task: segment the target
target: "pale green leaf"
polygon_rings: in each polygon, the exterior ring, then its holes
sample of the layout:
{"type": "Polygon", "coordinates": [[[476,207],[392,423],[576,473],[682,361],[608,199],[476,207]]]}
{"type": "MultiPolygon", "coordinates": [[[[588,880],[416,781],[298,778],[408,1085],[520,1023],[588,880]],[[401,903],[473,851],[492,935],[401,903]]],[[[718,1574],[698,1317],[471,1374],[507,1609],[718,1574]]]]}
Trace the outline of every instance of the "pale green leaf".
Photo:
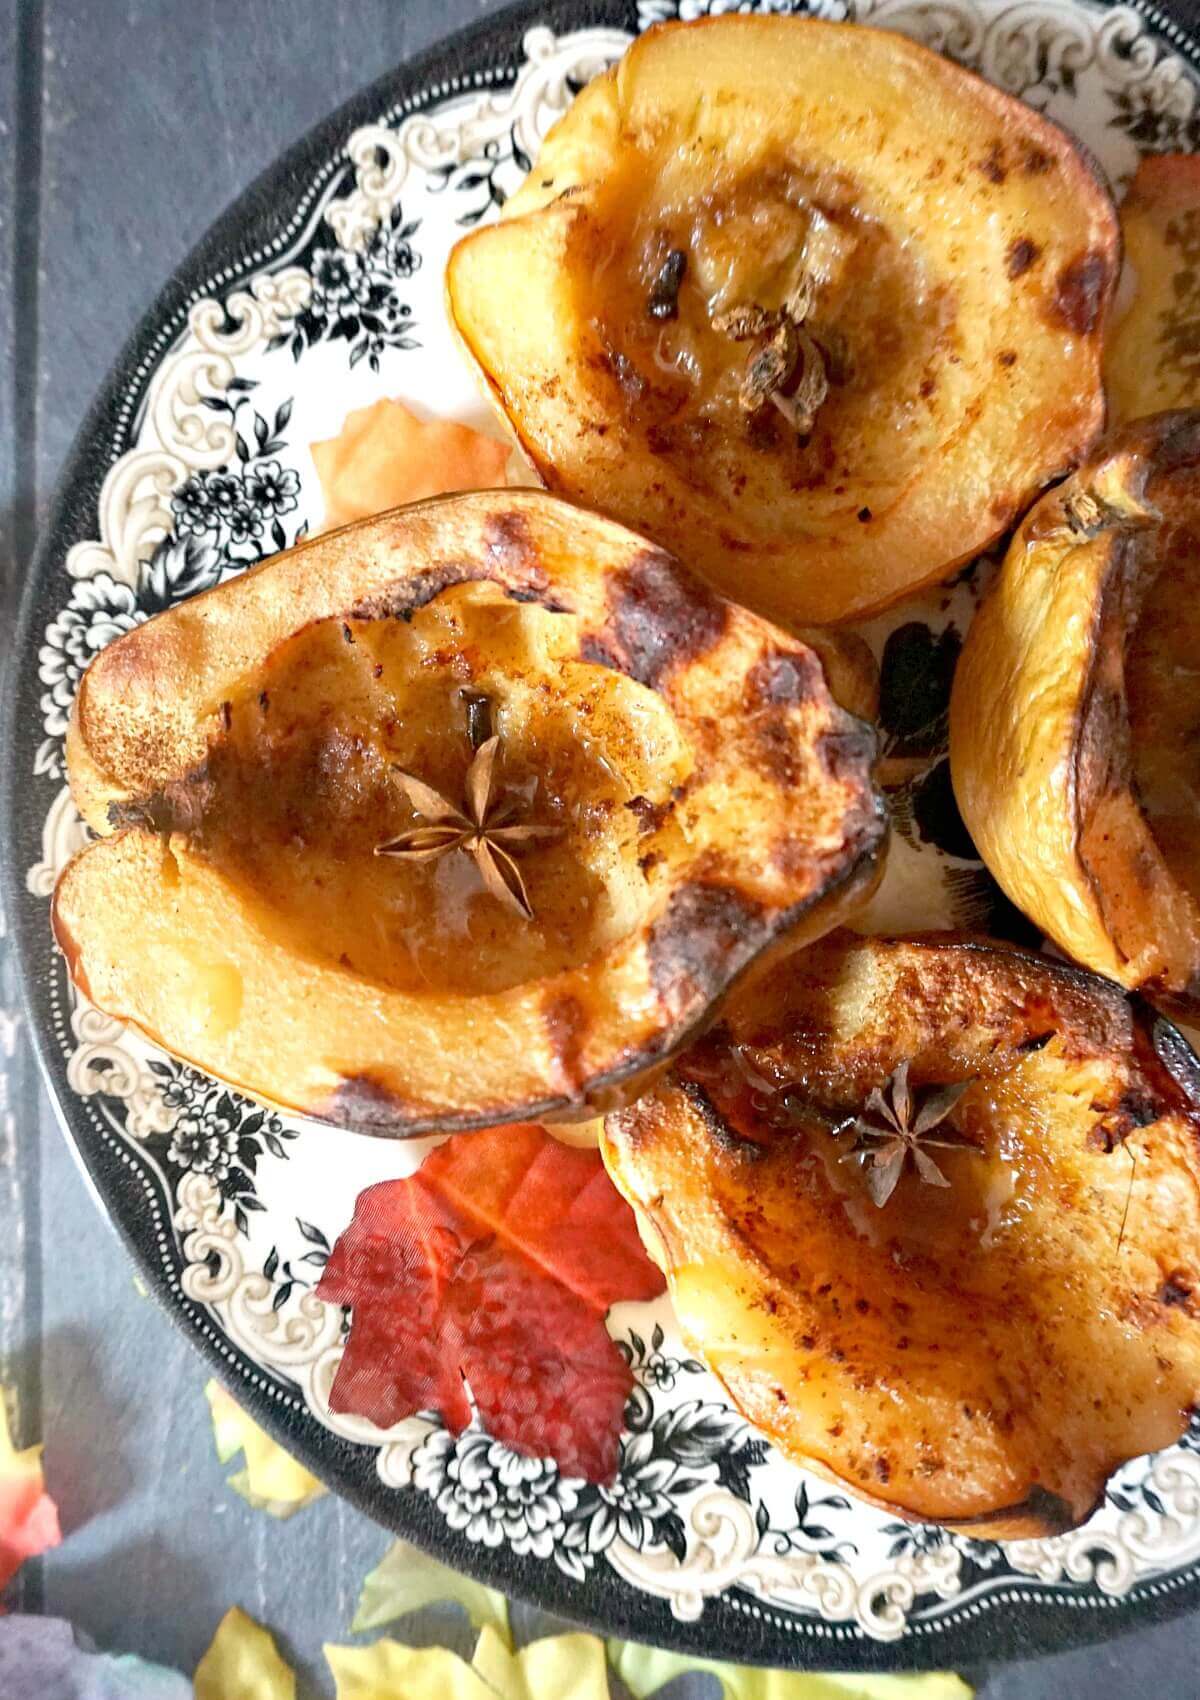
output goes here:
{"type": "Polygon", "coordinates": [[[351,1627],[356,1634],[375,1629],[431,1604],[450,1602],[462,1607],[475,1629],[492,1628],[506,1646],[511,1647],[507,1602],[501,1594],[462,1575],[403,1541],[397,1541],[365,1580],[351,1627]]]}
{"type": "Polygon", "coordinates": [[[633,1643],[612,1640],[608,1646],[610,1664],[636,1700],[647,1700],[673,1679],[686,1673],[705,1672],[714,1675],[722,1685],[723,1700],[971,1700],[973,1691],[961,1678],[951,1673],[929,1673],[914,1675],[886,1675],[771,1671],[694,1658],[633,1643]]]}

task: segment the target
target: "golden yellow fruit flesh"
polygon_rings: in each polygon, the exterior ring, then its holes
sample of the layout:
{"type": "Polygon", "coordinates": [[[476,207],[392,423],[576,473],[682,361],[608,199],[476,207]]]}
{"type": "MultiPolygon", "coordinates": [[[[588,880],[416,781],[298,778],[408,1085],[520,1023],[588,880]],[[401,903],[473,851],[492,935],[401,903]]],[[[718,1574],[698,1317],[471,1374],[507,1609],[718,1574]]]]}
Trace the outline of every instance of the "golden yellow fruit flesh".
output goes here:
{"type": "Polygon", "coordinates": [[[1200,1010],[1200,684],[1197,613],[1200,551],[1200,411],[1159,414],[1116,429],[1069,481],[1042,499],[1017,531],[991,592],[970,628],[956,674],[951,705],[950,743],[953,783],[963,817],[986,864],[1012,900],[1073,958],[1189,1016],[1200,1010]]]}
{"type": "Polygon", "coordinates": [[[1175,1028],[1097,977],[1002,945],[929,935],[913,941],[830,937],[776,966],[728,1004],[721,1022],[640,1101],[605,1118],[604,1156],[615,1182],[639,1213],[666,1271],[681,1327],[741,1410],[784,1451],[895,1513],[1007,1538],[1050,1534],[1084,1522],[1122,1462],[1177,1440],[1200,1393],[1200,1066],[1175,1028]],[[947,1116],[925,1135],[941,1181],[924,1179],[911,1156],[883,1207],[872,1200],[865,1154],[854,1155],[873,1098],[907,1064],[912,1124],[941,1086],[966,1085],[947,1116]],[[931,1143],[950,1128],[954,1147],[931,1143]]]}
{"type": "Polygon", "coordinates": [[[494,490],[417,504],[316,539],[139,627],[98,656],[81,683],[67,746],[75,802],[101,837],[66,867],[54,896],[54,927],[77,984],[95,1003],[216,1076],[303,1114],[389,1136],[537,1118],[589,1118],[638,1090],[707,1019],[732,980],[794,933],[819,935],[874,885],[886,829],[870,776],[874,735],[834,703],[815,653],[748,612],[721,602],[661,551],[621,527],[534,490],[494,490]],[[509,878],[497,885],[492,834],[509,856],[509,878]],[[475,789],[486,749],[493,751],[486,797],[475,789]]]}
{"type": "Polygon", "coordinates": [[[1071,466],[1103,423],[1099,344],[1120,250],[1109,193],[1065,134],[1021,104],[898,35],[810,19],[730,16],[648,31],[612,71],[591,84],[550,134],[532,171],[496,225],[470,233],[452,252],[446,276],[450,311],[466,347],[547,484],[623,518],[681,553],[724,593],[791,625],[854,619],[944,575],[1001,533],[1046,481],[1071,466]]]}
{"type": "Polygon", "coordinates": [[[1200,157],[1176,154],[1142,158],[1119,212],[1125,255],[1132,279],[1133,296],[1109,338],[1104,367],[1111,422],[1118,423],[1165,410],[1196,406],[1200,401],[1200,347],[1196,335],[1200,317],[1200,280],[1196,264],[1200,249],[1200,157]]]}

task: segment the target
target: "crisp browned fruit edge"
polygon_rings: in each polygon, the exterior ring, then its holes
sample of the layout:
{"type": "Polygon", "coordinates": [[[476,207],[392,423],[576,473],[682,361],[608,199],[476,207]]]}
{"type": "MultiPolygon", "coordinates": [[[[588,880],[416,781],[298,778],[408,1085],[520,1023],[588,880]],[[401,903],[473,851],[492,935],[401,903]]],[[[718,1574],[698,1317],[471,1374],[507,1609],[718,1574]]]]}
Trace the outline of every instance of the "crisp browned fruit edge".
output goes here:
{"type": "Polygon", "coordinates": [[[1170,523],[1187,501],[1162,481],[1195,468],[1193,502],[1200,517],[1200,410],[1175,410],[1120,425],[1098,443],[1072,476],[1040,498],[1015,533],[995,582],[969,629],[955,676],[950,713],[951,773],[962,816],[986,864],[1009,897],[1064,950],[1089,968],[1109,975],[1187,1022],[1200,1019],[1200,905],[1175,881],[1136,799],[1124,675],[1124,654],[1135,583],[1153,559],[1159,526],[1170,523]],[[1072,653],[1077,686],[1073,703],[1051,716],[1041,687],[1072,653]],[[1071,568],[1039,583],[1032,577],[1039,551],[1065,556],[1069,549],[1071,568]],[[1129,965],[1134,953],[1156,949],[1167,960],[1160,975],[1140,978],[1129,965]],[[1030,758],[1051,737],[1064,760],[1039,770],[1030,758]]]}
{"type": "MultiPolygon", "coordinates": [[[[314,540],[138,627],[99,655],[82,683],[69,751],[69,772],[81,811],[99,831],[140,835],[134,846],[156,844],[160,828],[183,831],[203,795],[207,741],[218,726],[221,699],[275,643],[309,621],[339,614],[402,618],[450,585],[491,580],[512,599],[578,615],[580,658],[623,672],[664,698],[696,753],[695,798],[711,787],[722,809],[734,808],[747,773],[776,800],[750,865],[731,865],[716,841],[704,856],[673,870],[667,900],[626,955],[618,1005],[653,1010],[629,1031],[609,1011],[605,1030],[589,1034],[605,972],[594,964],[530,985],[521,1011],[529,1035],[556,1057],[552,1080],[514,1057],[511,1095],[435,1110],[364,1062],[331,1095],[293,1097],[245,1074],[231,1083],[318,1120],[392,1137],[517,1120],[584,1117],[626,1100],[710,1019],[720,998],[740,976],[786,941],[827,931],[869,892],[880,871],[887,822],[870,778],[875,732],[835,704],[815,654],[797,640],[707,591],[666,553],[613,523],[537,490],[493,490],[421,502],[314,540]],[[822,799],[825,820],[836,825],[836,850],[816,856],[790,831],[800,778],[822,799]]],[[[107,836],[81,852],[60,877],[52,911],[55,934],[78,984],[111,1012],[138,1024],[138,1010],[108,1004],[82,931],[79,892],[117,837],[107,836]]],[[[87,899],[93,921],[102,898],[102,880],[87,899]]],[[[171,1050],[171,1036],[143,1022],[151,1037],[171,1050]]]]}
{"type": "MultiPolygon", "coordinates": [[[[887,43],[889,51],[924,73],[971,86],[975,98],[1000,128],[1017,112],[1032,144],[1051,153],[1074,184],[1080,201],[1104,202],[1110,214],[1108,233],[1062,269],[1048,306],[1082,344],[1073,368],[1077,375],[1086,362],[1090,372],[1088,409],[1078,408],[1070,431],[1061,431],[1061,445],[1036,476],[1013,489],[1004,488],[1002,472],[988,509],[989,525],[916,578],[873,592],[865,586],[838,608],[763,609],[791,626],[830,625],[867,619],[951,576],[1002,538],[1047,486],[1071,472],[1105,430],[1106,404],[1101,368],[1105,330],[1122,270],[1122,236],[1108,178],[1093,153],[1066,128],[965,67],[897,32],[865,24],[835,23],[823,19],[737,14],[659,23],[636,38],[629,51],[637,52],[658,36],[677,31],[753,31],[785,26],[848,29],[887,43]]],[[[455,255],[492,238],[496,227],[489,225],[460,237],[447,262],[446,307],[460,345],[496,409],[547,487],[567,499],[592,501],[604,511],[605,501],[567,476],[541,448],[527,421],[506,405],[503,380],[488,362],[470,323],[456,307],[453,275],[455,255]]],[[[527,211],[518,190],[511,199],[523,209],[503,223],[534,221],[587,191],[590,180],[576,177],[550,198],[535,196],[527,211]]],[[[668,526],[656,526],[649,515],[625,511],[625,522],[655,534],[666,547],[681,547],[668,526]]],[[[526,182],[537,179],[539,162],[535,160],[526,182]]],[[[902,548],[902,538],[893,538],[889,550],[902,548]]]]}
{"type": "MultiPolygon", "coordinates": [[[[841,934],[826,934],[821,949],[844,942],[851,949],[870,949],[871,945],[929,947],[956,955],[960,952],[981,958],[980,977],[987,976],[986,958],[1004,965],[1024,965],[1084,1000],[1124,1004],[1131,1014],[1134,1048],[1147,1070],[1156,1078],[1163,1101],[1186,1118],[1200,1154],[1200,1059],[1170,1020],[1143,998],[1086,969],[981,935],[957,931],[937,931],[878,939],[841,934]]],[[[811,1472],[895,1517],[912,1522],[937,1522],[951,1530],[989,1540],[1041,1539],[1067,1532],[1085,1523],[1104,1501],[1107,1480],[1127,1459],[1117,1460],[1097,1484],[1093,1500],[1081,1510],[1036,1483],[1023,1499],[977,1516],[936,1518],[908,1507],[857,1478],[849,1480],[823,1460],[806,1455],[796,1460],[811,1472]]],[[[645,1097],[606,1116],[602,1150],[610,1175],[637,1213],[648,1251],[670,1276],[666,1245],[652,1214],[643,1214],[645,1203],[622,1178],[621,1143],[635,1156],[641,1138],[655,1139],[654,1125],[670,1116],[672,1100],[719,1145],[744,1143],[703,1089],[678,1074],[678,1060],[645,1097]]],[[[716,1364],[707,1363],[736,1407],[740,1403],[716,1364]]],[[[703,1358],[705,1342],[684,1332],[690,1346],[703,1358]]],[[[788,1451],[776,1435],[772,1443],[788,1451]]],[[[804,951],[795,960],[802,966],[804,951]]]]}

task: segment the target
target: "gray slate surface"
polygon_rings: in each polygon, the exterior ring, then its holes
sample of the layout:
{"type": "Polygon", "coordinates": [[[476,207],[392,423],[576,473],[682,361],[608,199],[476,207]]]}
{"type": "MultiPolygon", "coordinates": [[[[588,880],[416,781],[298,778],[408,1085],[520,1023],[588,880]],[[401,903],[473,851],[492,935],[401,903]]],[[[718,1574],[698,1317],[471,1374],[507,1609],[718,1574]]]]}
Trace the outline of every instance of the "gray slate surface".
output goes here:
{"type": "MultiPolygon", "coordinates": [[[[6,644],[32,537],[78,423],[126,335],[161,283],[226,204],[294,138],[369,80],[450,30],[493,8],[480,0],[12,0],[0,0],[0,645],[6,644]]],[[[83,1187],[36,1075],[2,938],[0,942],[0,1379],[19,1390],[21,1435],[45,1437],[47,1469],[69,1537],[62,1549],[22,1573],[8,1604],[68,1616],[101,1644],[192,1670],[227,1605],[237,1603],[272,1626],[306,1674],[305,1699],[327,1692],[319,1679],[321,1641],[344,1638],[360,1580],[386,1547],[385,1535],[347,1506],[327,1499],[282,1527],[250,1511],[227,1488],[212,1449],[200,1362],[155,1306],[138,1295],[129,1263],[83,1187]]],[[[1200,1694],[1200,1620],[1188,1619],[1086,1652],[996,1670],[982,1690],[987,1700],[1126,1700],[1131,1693],[1180,1700],[1200,1694]]],[[[406,1631],[412,1641],[463,1640],[452,1615],[429,1613],[406,1631]]],[[[686,1678],[677,1700],[698,1700],[714,1692],[708,1678],[686,1678]]]]}

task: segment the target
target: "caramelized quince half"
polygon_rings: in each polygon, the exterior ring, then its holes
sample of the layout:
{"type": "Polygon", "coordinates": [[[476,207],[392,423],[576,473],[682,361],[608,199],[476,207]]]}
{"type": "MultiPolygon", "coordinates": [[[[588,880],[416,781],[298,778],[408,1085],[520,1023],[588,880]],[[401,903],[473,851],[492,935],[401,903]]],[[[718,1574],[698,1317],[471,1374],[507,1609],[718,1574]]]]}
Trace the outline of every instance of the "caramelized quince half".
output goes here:
{"type": "Polygon", "coordinates": [[[1070,956],[1188,1017],[1200,1014],[1200,411],[1165,413],[1118,428],[1073,476],[1038,503],[1016,533],[992,590],[969,630],[951,694],[950,767],[961,813],[985,862],[1010,898],[1070,956]]]}
{"type": "Polygon", "coordinates": [[[603,1152],[615,1182],[639,1213],[647,1246],[663,1265],[682,1328],[746,1415],[786,1453],[899,1515],[1015,1539],[1063,1531],[1083,1521],[1101,1498],[1107,1477],[1124,1461],[1177,1440],[1200,1393],[1200,1065],[1176,1029],[1107,980],[1003,945],[932,934],[910,942],[833,935],[777,964],[727,1004],[722,1020],[640,1102],[606,1117],[603,1152]]]}
{"type": "Polygon", "coordinates": [[[1117,221],[1107,189],[1073,141],[1035,111],[896,33],[803,17],[726,16],[650,30],[575,100],[497,223],[463,237],[447,262],[449,310],[466,347],[546,484],[643,530],[697,568],[719,591],[787,624],[859,618],[943,576],[1004,532],[1045,483],[1073,465],[1103,425],[1100,336],[1120,257],[1117,221]]]}
{"type": "Polygon", "coordinates": [[[535,490],[480,492],[414,505],[313,540],[140,626],[100,654],[82,680],[67,745],[76,804],[100,837],[63,871],[53,921],[76,983],[94,1001],[184,1058],[248,1091],[310,1116],[390,1136],[597,1112],[633,1092],[708,1018],[726,986],[791,930],[820,932],[873,883],[886,831],[870,775],[874,735],[833,702],[814,652],[748,613],[719,600],[645,539],[535,490]]]}
{"type": "Polygon", "coordinates": [[[1150,155],[1141,160],[1119,212],[1124,251],[1132,277],[1132,296],[1109,341],[1104,358],[1111,422],[1121,422],[1166,410],[1197,406],[1200,401],[1200,205],[1200,155],[1150,155]]]}

